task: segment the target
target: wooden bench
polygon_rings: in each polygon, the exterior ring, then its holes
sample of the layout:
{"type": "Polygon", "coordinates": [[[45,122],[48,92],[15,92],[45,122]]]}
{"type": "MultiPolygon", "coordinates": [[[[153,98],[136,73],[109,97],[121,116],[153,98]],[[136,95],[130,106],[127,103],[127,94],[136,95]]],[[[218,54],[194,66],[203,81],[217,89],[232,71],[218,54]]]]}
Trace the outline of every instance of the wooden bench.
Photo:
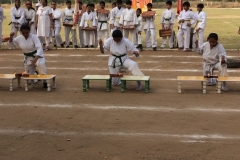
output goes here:
{"type": "Polygon", "coordinates": [[[126,81],[144,81],[145,83],[145,93],[148,93],[150,89],[150,76],[127,76],[123,75],[125,76],[121,77],[121,92],[123,93],[125,91],[126,87],[126,81]]]}
{"type": "Polygon", "coordinates": [[[6,79],[10,81],[10,91],[13,91],[13,80],[17,79],[18,81],[18,86],[20,89],[20,79],[16,78],[15,75],[16,74],[0,74],[0,79],[6,79]]]}
{"type": "Polygon", "coordinates": [[[32,89],[34,85],[33,80],[46,80],[48,88],[47,87],[47,91],[49,91],[50,93],[51,89],[51,84],[50,82],[52,79],[53,83],[53,87],[55,90],[56,86],[56,75],[29,75],[29,77],[23,77],[21,78],[25,80],[25,91],[26,91],[30,90],[28,88],[28,81],[31,80],[32,89]]]}
{"type": "Polygon", "coordinates": [[[220,95],[221,92],[222,82],[240,82],[240,77],[218,77],[217,80],[217,91],[220,95]]]}
{"type": "Polygon", "coordinates": [[[181,93],[181,85],[182,81],[193,81],[202,82],[202,85],[203,93],[206,94],[206,78],[203,77],[205,76],[179,76],[177,77],[178,81],[178,93],[181,93]]]}
{"type": "Polygon", "coordinates": [[[106,92],[109,92],[111,88],[111,79],[110,75],[87,75],[82,78],[82,82],[83,92],[87,92],[87,89],[90,89],[89,81],[92,80],[105,80],[106,82],[106,92]]]}

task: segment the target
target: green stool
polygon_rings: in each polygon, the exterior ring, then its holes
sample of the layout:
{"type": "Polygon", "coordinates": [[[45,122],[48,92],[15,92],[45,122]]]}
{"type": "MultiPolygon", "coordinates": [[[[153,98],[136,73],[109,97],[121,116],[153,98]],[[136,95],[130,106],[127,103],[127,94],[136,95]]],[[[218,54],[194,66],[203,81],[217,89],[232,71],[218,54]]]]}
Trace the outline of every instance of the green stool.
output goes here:
{"type": "Polygon", "coordinates": [[[106,92],[109,92],[111,88],[111,80],[110,75],[87,75],[83,77],[82,80],[83,92],[87,92],[87,89],[90,89],[89,81],[92,80],[106,80],[106,92]]]}
{"type": "Polygon", "coordinates": [[[144,81],[145,83],[145,93],[149,93],[150,87],[150,76],[127,76],[123,75],[125,76],[121,77],[121,92],[123,93],[125,91],[126,87],[126,81],[144,81]]]}

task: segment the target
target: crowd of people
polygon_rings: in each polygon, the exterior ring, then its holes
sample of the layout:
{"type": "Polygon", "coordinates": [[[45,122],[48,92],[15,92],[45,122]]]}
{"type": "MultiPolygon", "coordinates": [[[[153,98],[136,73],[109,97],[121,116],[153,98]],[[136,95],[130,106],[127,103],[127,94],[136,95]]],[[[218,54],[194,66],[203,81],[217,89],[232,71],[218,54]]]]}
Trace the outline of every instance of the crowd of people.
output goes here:
{"type": "MultiPolygon", "coordinates": [[[[79,36],[77,39],[76,28],[73,25],[75,11],[72,7],[71,1],[66,2],[67,7],[62,11],[58,9],[55,1],[51,1],[51,7],[48,6],[47,0],[43,0],[36,4],[36,11],[32,6],[32,2],[26,1],[26,10],[22,9],[20,0],[15,0],[15,5],[11,10],[11,24],[12,31],[10,35],[9,43],[13,46],[19,46],[23,51],[25,58],[25,71],[30,74],[34,74],[36,69],[42,73],[39,74],[46,74],[46,70],[45,61],[43,53],[43,46],[45,46],[45,50],[49,50],[50,39],[55,46],[59,45],[63,47],[69,48],[70,44],[69,35],[71,31],[72,37],[72,44],[74,48],[82,47],[87,48],[99,47],[102,53],[109,51],[111,52],[108,63],[110,74],[118,74],[122,68],[130,70],[133,75],[140,76],[144,75],[140,70],[136,62],[129,59],[127,52],[132,52],[137,58],[139,55],[139,50],[142,50],[142,30],[146,35],[146,48],[152,48],[155,52],[157,48],[155,21],[155,13],[151,16],[143,16],[141,8],[136,10],[132,9],[132,2],[127,0],[125,10],[122,6],[122,1],[118,0],[113,4],[113,9],[109,12],[96,12],[94,4],[87,4],[85,8],[82,2],[79,2],[79,17],[77,25],[79,36]],[[61,39],[60,31],[63,23],[65,31],[65,42],[61,39]],[[19,31],[21,35],[17,36],[19,31]],[[131,40],[128,39],[131,34],[131,40]],[[108,35],[110,31],[111,36],[108,35]]],[[[206,23],[206,15],[203,11],[204,5],[199,3],[197,6],[198,13],[194,13],[190,8],[190,2],[183,2],[183,11],[181,11],[177,19],[179,26],[177,37],[179,49],[183,49],[183,51],[189,51],[191,28],[193,29],[193,39],[195,43],[193,45],[193,51],[203,56],[204,61],[203,70],[203,75],[209,74],[212,75],[214,70],[219,70],[221,76],[227,76],[227,56],[223,46],[218,43],[218,35],[212,32],[208,37],[208,42],[204,43],[204,31],[206,23]]],[[[172,1],[166,1],[166,7],[161,16],[160,22],[162,26],[162,30],[170,31],[172,32],[176,14],[172,8],[172,1]]],[[[169,47],[173,48],[172,34],[162,39],[161,49],[165,47],[168,41],[169,47]]],[[[1,36],[3,17],[3,10],[0,6],[0,36],[1,36]]],[[[213,78],[209,78],[207,85],[213,85],[217,83],[213,78]]],[[[119,78],[113,78],[113,85],[120,85],[119,78]]],[[[100,9],[105,11],[105,1],[100,1],[100,9]]],[[[147,7],[148,12],[152,11],[152,4],[148,2],[147,7]]],[[[137,90],[142,90],[141,83],[137,81],[137,90]]],[[[222,89],[227,92],[226,83],[223,83],[222,89]]]]}

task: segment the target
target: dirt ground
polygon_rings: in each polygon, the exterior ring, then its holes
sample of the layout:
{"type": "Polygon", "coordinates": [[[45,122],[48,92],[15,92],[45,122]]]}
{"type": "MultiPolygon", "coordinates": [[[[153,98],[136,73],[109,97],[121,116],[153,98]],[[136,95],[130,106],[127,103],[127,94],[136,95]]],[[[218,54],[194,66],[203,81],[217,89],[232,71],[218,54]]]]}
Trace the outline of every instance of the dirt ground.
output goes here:
{"type": "MultiPolygon", "coordinates": [[[[239,107],[240,83],[228,83],[229,92],[218,94],[213,86],[207,86],[207,94],[202,94],[201,86],[199,82],[182,83],[182,94],[178,94],[176,77],[182,75],[202,75],[202,57],[192,52],[187,53],[178,51],[144,51],[139,58],[131,58],[137,61],[144,74],[151,76],[151,91],[147,94],[142,91],[135,91],[135,82],[129,82],[125,93],[120,93],[120,87],[114,87],[109,93],[105,92],[105,81],[90,81],[91,89],[86,92],[82,92],[81,79],[86,74],[108,74],[107,55],[101,55],[99,51],[83,50],[52,50],[45,53],[48,74],[57,74],[57,89],[49,92],[42,88],[42,82],[38,82],[29,92],[25,92],[23,83],[21,88],[17,88],[17,82],[14,83],[14,92],[9,92],[9,82],[1,79],[0,88],[0,160],[94,160],[98,159],[117,160],[133,160],[137,159],[158,160],[211,160],[215,159],[228,160],[232,159],[236,160],[240,159],[239,149],[240,145],[240,111],[239,107]]],[[[20,50],[0,50],[1,73],[14,73],[23,71],[23,57],[20,50]]],[[[229,70],[229,76],[240,76],[239,68],[229,70]]],[[[240,52],[227,52],[233,58],[238,58],[240,52]]]]}

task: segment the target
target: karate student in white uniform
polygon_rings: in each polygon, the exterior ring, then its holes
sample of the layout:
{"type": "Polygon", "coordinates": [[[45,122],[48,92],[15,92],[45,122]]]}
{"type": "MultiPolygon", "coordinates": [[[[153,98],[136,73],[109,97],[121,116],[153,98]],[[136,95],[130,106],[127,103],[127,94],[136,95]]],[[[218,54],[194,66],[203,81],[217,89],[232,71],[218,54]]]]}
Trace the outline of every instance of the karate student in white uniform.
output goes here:
{"type": "MultiPolygon", "coordinates": [[[[98,37],[98,42],[101,39],[105,40],[104,41],[109,37],[108,32],[108,23],[107,21],[109,20],[109,16],[108,14],[98,13],[97,14],[96,18],[98,22],[98,26],[97,30],[98,32],[97,31],[98,37]]],[[[101,9],[105,9],[105,2],[103,1],[100,2],[100,7],[101,9]]]]}
{"type": "MultiPolygon", "coordinates": [[[[204,5],[202,4],[198,4],[197,7],[198,12],[196,13],[195,14],[197,18],[197,22],[194,29],[193,42],[197,41],[195,40],[198,39],[198,46],[201,46],[203,44],[204,40],[204,32],[206,24],[206,17],[207,19],[206,13],[202,11],[204,7],[204,5]]],[[[193,48],[195,48],[195,43],[193,43],[193,48]]]]}
{"type": "MultiPolygon", "coordinates": [[[[173,30],[173,26],[175,22],[175,12],[172,8],[172,1],[167,1],[166,3],[166,7],[167,9],[163,11],[160,22],[162,25],[162,29],[165,30],[169,30],[169,28],[172,32],[173,30]]],[[[170,49],[173,49],[173,31],[171,35],[171,36],[166,37],[162,37],[162,43],[161,47],[162,49],[165,48],[165,47],[167,43],[167,39],[168,37],[168,42],[170,49]]]]}
{"type": "Polygon", "coordinates": [[[27,1],[26,3],[25,16],[25,23],[27,23],[30,27],[31,30],[29,31],[33,34],[36,34],[35,22],[36,16],[36,12],[34,8],[32,7],[32,3],[31,1],[27,1]]]}
{"type": "MultiPolygon", "coordinates": [[[[80,28],[96,28],[96,23],[94,15],[92,12],[91,4],[87,4],[87,10],[82,16],[80,24],[80,28]]],[[[94,40],[94,31],[92,31],[84,30],[84,40],[85,48],[91,47],[92,48],[93,48],[94,40]]]]}
{"type": "MultiPolygon", "coordinates": [[[[80,47],[83,48],[84,48],[85,44],[84,46],[84,32],[78,25],[78,32],[79,30],[78,34],[79,33],[80,47]]],[[[83,13],[86,12],[86,7],[82,5],[84,4],[80,1],[79,2],[79,24],[80,24],[83,13]]]]}
{"type": "Polygon", "coordinates": [[[20,27],[25,21],[24,12],[25,12],[23,8],[22,9],[20,0],[15,0],[15,6],[11,8],[11,27],[12,27],[11,31],[14,32],[14,37],[16,37],[18,32],[20,32],[20,27]]]}
{"type": "Polygon", "coordinates": [[[131,39],[135,46],[136,45],[137,47],[136,34],[136,26],[138,25],[138,21],[137,17],[136,12],[135,10],[131,8],[132,4],[132,1],[128,0],[126,2],[126,9],[124,9],[120,18],[119,24],[123,27],[123,34],[125,38],[129,38],[129,34],[131,35],[131,39]],[[124,27],[129,27],[132,26],[135,28],[133,29],[124,29],[124,27]]]}
{"type": "MultiPolygon", "coordinates": [[[[198,41],[195,42],[196,48],[193,49],[193,51],[203,56],[204,63],[203,64],[203,75],[209,75],[207,74],[213,75],[213,71],[216,70],[217,70],[220,72],[220,76],[227,77],[228,77],[227,68],[227,56],[226,52],[224,48],[221,44],[218,43],[218,35],[215,33],[211,33],[208,37],[208,42],[203,43],[202,46],[198,46],[198,41]]],[[[207,85],[215,85],[216,83],[216,79],[214,78],[207,78],[207,85]]],[[[222,90],[224,91],[228,91],[228,90],[226,86],[226,82],[223,82],[222,86],[222,90]]]]}
{"type": "Polygon", "coordinates": [[[42,0],[41,3],[42,3],[40,7],[38,8],[36,20],[37,26],[37,35],[38,37],[42,37],[44,38],[46,43],[46,47],[45,50],[47,51],[49,50],[49,46],[51,33],[51,28],[53,28],[52,8],[46,5],[48,4],[47,0],[42,0]]]}
{"type": "MultiPolygon", "coordinates": [[[[112,37],[108,38],[104,43],[100,40],[99,42],[101,54],[105,52],[110,51],[111,55],[110,54],[108,62],[109,70],[110,74],[117,74],[120,72],[121,68],[124,68],[130,71],[131,71],[134,76],[144,76],[144,75],[140,70],[138,65],[135,61],[131,60],[127,54],[127,52],[130,52],[137,57],[139,56],[139,51],[129,39],[123,37],[122,33],[120,30],[116,30],[112,33],[112,37]]],[[[112,78],[112,85],[120,85],[120,78],[112,78]]],[[[138,80],[137,85],[137,90],[142,90],[142,87],[140,82],[138,80]]]]}
{"type": "MultiPolygon", "coordinates": [[[[14,32],[11,33],[9,42],[11,46],[12,45],[18,46],[21,48],[24,55],[24,67],[26,70],[27,74],[34,75],[37,68],[40,75],[47,74],[47,68],[46,70],[45,60],[42,47],[39,38],[35,35],[30,33],[30,29],[29,25],[25,24],[23,24],[20,28],[22,35],[19,36],[15,38],[13,38],[14,34],[14,32]]],[[[44,80],[43,86],[44,84],[44,88],[47,88],[47,84],[44,80]]]]}
{"type": "Polygon", "coordinates": [[[179,16],[178,17],[179,29],[177,37],[178,41],[178,45],[179,49],[184,49],[182,50],[186,52],[191,50],[189,50],[190,40],[190,36],[191,26],[196,24],[197,19],[193,12],[189,9],[190,5],[190,3],[188,2],[184,2],[183,4],[183,8],[184,10],[180,12],[179,16]]]}
{"type": "Polygon", "coordinates": [[[57,8],[57,3],[54,1],[52,1],[51,4],[53,19],[53,26],[54,24],[52,31],[51,29],[52,34],[53,42],[54,47],[57,47],[57,45],[60,45],[63,49],[64,45],[60,34],[61,28],[61,14],[62,14],[60,10],[60,9],[57,8]]]}
{"type": "MultiPolygon", "coordinates": [[[[45,37],[38,37],[43,46],[44,48],[46,44],[45,40],[45,37]]],[[[36,6],[36,14],[38,10],[38,8],[42,5],[40,3],[36,3],[35,8],[36,6]]],[[[38,29],[37,28],[36,17],[35,19],[35,23],[34,26],[35,24],[35,29],[38,29]]],[[[37,13],[36,16],[37,18],[37,13]]],[[[36,30],[36,31],[37,31],[38,30],[36,30]]]]}
{"type": "MultiPolygon", "coordinates": [[[[71,7],[71,1],[69,0],[66,3],[67,7],[64,10],[62,14],[62,19],[63,23],[70,24],[74,23],[73,22],[74,8],[71,7]]],[[[72,26],[67,26],[63,27],[65,28],[65,42],[66,48],[69,48],[69,36],[71,31],[72,37],[72,41],[74,48],[78,48],[77,43],[76,34],[76,30],[72,29],[72,26]]]]}
{"type": "MultiPolygon", "coordinates": [[[[91,4],[91,6],[92,10],[91,8],[94,18],[94,19],[96,26],[98,26],[98,22],[96,18],[97,16],[97,12],[95,10],[95,4],[91,4]]],[[[94,32],[94,44],[97,48],[98,44],[98,34],[96,29],[94,32]]]]}
{"type": "Polygon", "coordinates": [[[0,3],[0,47],[2,44],[2,26],[4,15],[3,9],[2,8],[0,3]]]}
{"type": "Polygon", "coordinates": [[[142,15],[142,11],[139,7],[136,11],[138,22],[138,24],[136,28],[136,37],[138,46],[136,48],[140,49],[141,52],[143,50],[142,41],[142,33],[143,25],[142,18],[141,13],[142,15]]]}
{"type": "Polygon", "coordinates": [[[120,26],[119,21],[121,16],[124,9],[122,6],[122,0],[117,0],[116,3],[116,7],[111,10],[110,15],[110,23],[111,35],[113,31],[116,30],[121,30],[122,32],[122,28],[120,26]]]}
{"type": "MultiPolygon", "coordinates": [[[[152,47],[155,52],[157,49],[156,31],[155,24],[154,25],[155,16],[154,14],[154,16],[149,18],[144,18],[143,16],[143,22],[145,22],[144,26],[144,30],[146,35],[146,47],[148,48],[152,47]]],[[[152,11],[152,3],[148,3],[147,5],[148,11],[152,11]]]]}

